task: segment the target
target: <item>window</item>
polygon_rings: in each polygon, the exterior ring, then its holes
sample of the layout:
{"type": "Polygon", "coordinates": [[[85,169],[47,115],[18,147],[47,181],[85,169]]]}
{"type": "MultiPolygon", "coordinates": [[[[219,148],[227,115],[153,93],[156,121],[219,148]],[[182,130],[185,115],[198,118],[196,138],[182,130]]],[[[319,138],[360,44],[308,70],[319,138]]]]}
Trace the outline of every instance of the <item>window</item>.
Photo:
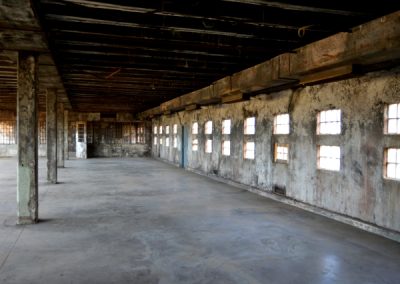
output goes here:
{"type": "Polygon", "coordinates": [[[154,126],[154,134],[157,134],[157,126],[154,126]]]}
{"type": "Polygon", "coordinates": [[[274,126],[273,133],[276,134],[289,134],[290,130],[290,119],[289,114],[279,114],[281,115],[276,115],[274,118],[274,126]]]}
{"type": "Polygon", "coordinates": [[[198,123],[196,122],[194,122],[192,126],[192,134],[198,134],[198,123]]]}
{"type": "Polygon", "coordinates": [[[174,124],[173,127],[173,134],[177,134],[178,130],[178,128],[177,124],[174,124]]]}
{"type": "Polygon", "coordinates": [[[154,137],[154,145],[157,145],[158,144],[157,137],[154,137]]]}
{"type": "Polygon", "coordinates": [[[15,121],[4,121],[0,122],[0,144],[16,144],[16,128],[15,121]]]}
{"type": "Polygon", "coordinates": [[[142,123],[138,125],[137,130],[137,143],[141,143],[141,144],[145,143],[145,131],[144,124],[142,123]]]}
{"type": "Polygon", "coordinates": [[[330,110],[324,111],[319,112],[317,120],[317,134],[325,134],[336,135],[341,133],[341,110],[335,109],[334,110],[330,110]]]}
{"type": "Polygon", "coordinates": [[[385,175],[386,178],[400,180],[400,148],[389,148],[385,150],[385,167],[384,171],[385,175]]]}
{"type": "Polygon", "coordinates": [[[159,144],[162,145],[163,145],[163,139],[161,137],[159,140],[159,144]]]}
{"type": "Polygon", "coordinates": [[[163,126],[160,126],[159,129],[159,133],[160,135],[163,134],[163,126]]]}
{"type": "Polygon", "coordinates": [[[385,107],[385,134],[400,134],[400,103],[398,104],[391,104],[385,107]]]}
{"type": "Polygon", "coordinates": [[[206,141],[205,148],[205,152],[208,153],[212,153],[212,141],[211,139],[207,139],[206,141]]]}
{"type": "Polygon", "coordinates": [[[166,137],[166,147],[169,147],[169,137],[166,137]]]}
{"type": "Polygon", "coordinates": [[[275,162],[288,162],[288,154],[289,148],[288,144],[275,144],[275,162]]]}
{"type": "Polygon", "coordinates": [[[255,143],[253,142],[247,142],[245,143],[244,152],[244,158],[247,159],[254,159],[255,155],[255,143]]]}
{"type": "Polygon", "coordinates": [[[340,169],[340,147],[338,146],[319,146],[318,149],[318,168],[321,169],[329,170],[334,171],[339,171],[340,169]]]}
{"type": "Polygon", "coordinates": [[[166,126],[165,131],[168,136],[169,134],[169,126],[166,126]]]}
{"type": "Polygon", "coordinates": [[[213,129],[213,125],[212,121],[207,121],[205,125],[205,134],[212,134],[213,129]]]}
{"type": "Polygon", "coordinates": [[[173,148],[177,148],[177,137],[174,137],[173,140],[173,148]]]}
{"type": "Polygon", "coordinates": [[[247,135],[254,135],[255,133],[255,117],[249,117],[248,119],[247,117],[244,123],[244,134],[247,135]]]}
{"type": "Polygon", "coordinates": [[[192,142],[192,151],[198,151],[198,139],[193,139],[192,142]]]}
{"type": "Polygon", "coordinates": [[[123,142],[126,144],[136,143],[136,129],[134,125],[132,124],[127,123],[122,125],[123,138],[123,142]]]}
{"type": "Polygon", "coordinates": [[[84,142],[85,126],[84,124],[80,123],[78,125],[78,142],[84,142]]]}
{"type": "Polygon", "coordinates": [[[45,120],[41,120],[40,122],[39,120],[39,144],[46,144],[46,122],[45,120]]]}
{"type": "Polygon", "coordinates": [[[222,149],[222,154],[225,156],[230,156],[230,141],[226,140],[224,142],[223,140],[222,149]]]}
{"type": "Polygon", "coordinates": [[[229,119],[225,120],[223,120],[222,125],[222,134],[226,135],[230,135],[231,133],[231,120],[229,119]]]}

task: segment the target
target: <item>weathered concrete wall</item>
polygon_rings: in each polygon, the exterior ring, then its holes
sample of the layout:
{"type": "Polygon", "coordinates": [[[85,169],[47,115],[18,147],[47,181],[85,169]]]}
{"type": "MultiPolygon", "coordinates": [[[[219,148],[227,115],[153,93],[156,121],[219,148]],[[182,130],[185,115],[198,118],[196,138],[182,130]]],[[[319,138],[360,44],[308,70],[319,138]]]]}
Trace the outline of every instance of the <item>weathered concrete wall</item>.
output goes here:
{"type": "Polygon", "coordinates": [[[88,152],[89,157],[141,157],[149,155],[149,149],[148,145],[144,144],[100,144],[92,147],[89,147],[88,152]]]}
{"type": "Polygon", "coordinates": [[[166,141],[165,126],[169,124],[171,133],[173,124],[178,124],[178,148],[155,145],[152,138],[152,155],[179,164],[181,157],[181,125],[188,127],[188,167],[209,174],[213,174],[267,191],[271,191],[275,185],[286,188],[287,197],[400,232],[400,182],[383,178],[384,147],[400,147],[400,135],[383,135],[384,117],[384,104],[400,102],[400,67],[394,70],[371,73],[359,78],[305,87],[297,90],[288,90],[268,95],[261,95],[249,101],[227,105],[210,106],[196,111],[176,113],[153,120],[153,127],[163,125],[164,131],[163,135],[156,135],[166,141]],[[342,135],[316,135],[317,115],[318,111],[340,107],[342,111],[342,135]],[[317,145],[341,145],[341,169],[338,173],[317,169],[317,145]],[[256,143],[255,160],[243,160],[243,122],[245,117],[256,116],[256,134],[254,138],[256,143]],[[290,135],[272,135],[273,117],[280,113],[290,113],[291,123],[290,135]],[[231,155],[227,157],[221,155],[221,127],[223,119],[232,119],[231,136],[231,155]],[[274,142],[289,143],[289,164],[275,163],[274,161],[274,142]],[[213,120],[213,153],[207,154],[204,150],[205,140],[204,125],[207,120],[213,120]],[[199,124],[199,151],[191,152],[191,126],[196,120],[199,124]]]}
{"type": "Polygon", "coordinates": [[[98,131],[98,133],[93,132],[93,140],[100,140],[95,143],[88,143],[88,157],[141,157],[150,155],[150,145],[149,147],[150,138],[149,134],[151,125],[146,123],[145,127],[146,143],[142,144],[125,144],[122,138],[118,139],[114,139],[113,143],[107,143],[104,138],[104,129],[110,125],[108,124],[123,123],[130,123],[137,122],[131,113],[116,113],[116,118],[101,118],[100,113],[85,113],[69,112],[69,126],[68,130],[69,154],[71,156],[75,156],[76,142],[76,121],[84,121],[88,123],[88,130],[90,122],[101,128],[93,131],[98,131]]]}

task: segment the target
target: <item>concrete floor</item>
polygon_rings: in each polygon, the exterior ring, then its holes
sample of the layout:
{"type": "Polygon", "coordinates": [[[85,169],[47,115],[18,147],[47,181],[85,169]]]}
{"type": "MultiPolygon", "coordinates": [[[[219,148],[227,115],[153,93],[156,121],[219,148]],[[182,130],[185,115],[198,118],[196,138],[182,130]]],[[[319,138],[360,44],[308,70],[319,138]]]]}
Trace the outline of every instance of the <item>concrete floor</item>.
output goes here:
{"type": "Polygon", "coordinates": [[[40,224],[28,226],[15,226],[16,159],[0,159],[0,283],[278,283],[400,283],[400,244],[298,209],[270,200],[151,159],[105,159],[71,160],[66,162],[66,168],[59,171],[61,184],[51,185],[45,183],[45,160],[40,161],[40,224]]]}

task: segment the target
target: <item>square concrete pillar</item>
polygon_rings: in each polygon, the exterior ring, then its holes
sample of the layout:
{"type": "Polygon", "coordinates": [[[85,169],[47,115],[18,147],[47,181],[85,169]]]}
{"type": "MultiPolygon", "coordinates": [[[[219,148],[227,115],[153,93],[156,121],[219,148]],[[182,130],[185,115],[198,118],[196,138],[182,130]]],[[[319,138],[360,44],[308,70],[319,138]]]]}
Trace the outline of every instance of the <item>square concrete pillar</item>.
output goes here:
{"type": "Polygon", "coordinates": [[[64,166],[64,104],[62,103],[57,103],[57,167],[59,168],[63,168],[64,166]]]}
{"type": "Polygon", "coordinates": [[[38,102],[37,87],[38,83],[37,72],[37,57],[30,53],[20,52],[18,58],[18,79],[17,102],[17,123],[18,147],[17,192],[18,224],[31,224],[38,222],[38,130],[38,102]]]}
{"type": "Polygon", "coordinates": [[[48,89],[46,99],[46,120],[47,142],[47,180],[52,183],[57,183],[57,89],[48,89]]]}

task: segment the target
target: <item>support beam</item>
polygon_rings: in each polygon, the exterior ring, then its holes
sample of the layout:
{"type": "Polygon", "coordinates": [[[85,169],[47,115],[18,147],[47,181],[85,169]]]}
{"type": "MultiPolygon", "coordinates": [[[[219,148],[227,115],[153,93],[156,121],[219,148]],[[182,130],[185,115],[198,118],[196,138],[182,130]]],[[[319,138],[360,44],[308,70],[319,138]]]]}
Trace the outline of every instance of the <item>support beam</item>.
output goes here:
{"type": "Polygon", "coordinates": [[[47,142],[47,180],[52,183],[57,183],[57,111],[56,107],[57,103],[57,89],[48,89],[46,99],[46,120],[47,142]]]}
{"type": "Polygon", "coordinates": [[[64,107],[63,103],[58,102],[57,105],[57,167],[59,168],[63,168],[64,166],[64,107]]]}
{"type": "Polygon", "coordinates": [[[38,222],[38,154],[37,123],[38,119],[37,72],[37,60],[36,56],[29,53],[19,52],[18,71],[17,113],[18,135],[18,164],[17,187],[18,224],[32,224],[38,222]]]}
{"type": "Polygon", "coordinates": [[[69,122],[69,115],[68,110],[64,110],[64,159],[67,160],[69,159],[69,148],[68,139],[69,125],[68,120],[69,122]]]}

